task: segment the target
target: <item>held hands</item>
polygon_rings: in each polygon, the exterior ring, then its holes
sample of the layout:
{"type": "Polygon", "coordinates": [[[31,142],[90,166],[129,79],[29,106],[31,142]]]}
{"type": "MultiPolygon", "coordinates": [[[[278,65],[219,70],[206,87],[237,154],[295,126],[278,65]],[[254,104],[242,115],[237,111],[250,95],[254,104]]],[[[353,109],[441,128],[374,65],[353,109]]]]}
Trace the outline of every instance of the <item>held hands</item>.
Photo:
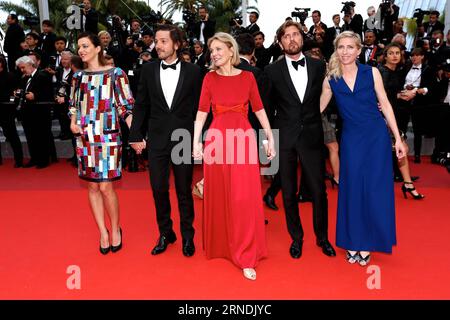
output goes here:
{"type": "Polygon", "coordinates": [[[26,100],[33,101],[35,98],[34,94],[31,92],[27,92],[25,96],[26,100]]]}
{"type": "Polygon", "coordinates": [[[198,142],[196,143],[194,142],[193,146],[193,150],[192,155],[195,161],[196,160],[202,160],[203,156],[203,147],[202,143],[198,142]]]}
{"type": "Polygon", "coordinates": [[[131,147],[135,150],[137,154],[141,154],[144,149],[146,149],[146,142],[144,139],[142,142],[130,143],[131,147]]]}
{"type": "Polygon", "coordinates": [[[400,159],[404,158],[407,154],[407,149],[405,145],[401,139],[397,139],[395,143],[395,147],[396,153],[397,158],[400,159]]]}

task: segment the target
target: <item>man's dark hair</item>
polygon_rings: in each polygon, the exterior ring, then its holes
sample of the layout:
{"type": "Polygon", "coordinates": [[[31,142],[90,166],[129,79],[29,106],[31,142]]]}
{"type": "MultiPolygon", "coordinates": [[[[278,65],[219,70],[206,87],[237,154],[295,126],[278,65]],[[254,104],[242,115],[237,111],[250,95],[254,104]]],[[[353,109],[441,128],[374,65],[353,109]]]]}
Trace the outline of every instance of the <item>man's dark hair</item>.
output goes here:
{"type": "Polygon", "coordinates": [[[208,13],[208,11],[207,7],[202,5],[202,6],[199,7],[198,10],[203,9],[207,11],[208,13]]]}
{"type": "Polygon", "coordinates": [[[236,39],[239,49],[239,54],[242,55],[252,55],[255,49],[255,41],[253,36],[247,33],[244,33],[237,36],[236,39]]]}
{"type": "Polygon", "coordinates": [[[55,42],[60,41],[62,41],[67,44],[67,39],[63,36],[58,36],[55,38],[55,42]]]}
{"type": "Polygon", "coordinates": [[[32,51],[30,52],[26,55],[31,56],[35,56],[38,61],[41,61],[41,55],[39,53],[32,51]]]}
{"type": "Polygon", "coordinates": [[[256,17],[256,19],[259,19],[259,13],[255,11],[251,11],[253,12],[250,12],[250,14],[254,14],[256,17]]]}
{"type": "Polygon", "coordinates": [[[179,28],[177,26],[173,25],[165,24],[160,24],[162,25],[158,25],[156,32],[161,31],[169,31],[171,40],[178,45],[177,55],[179,55],[182,49],[183,41],[183,34],[179,28]]]}
{"type": "Polygon", "coordinates": [[[264,38],[262,39],[265,39],[265,36],[263,32],[261,31],[257,31],[253,33],[252,36],[255,37],[259,35],[260,35],[264,38]]]}
{"type": "Polygon", "coordinates": [[[43,20],[42,23],[42,25],[45,25],[49,27],[54,28],[54,26],[53,22],[52,22],[49,20],[43,20]]]}
{"type": "Polygon", "coordinates": [[[340,14],[335,14],[332,16],[332,19],[333,21],[336,16],[340,16],[340,14]]]}
{"type": "Polygon", "coordinates": [[[9,16],[12,18],[10,19],[16,20],[14,21],[18,22],[18,16],[15,14],[11,13],[9,16]]]}
{"type": "Polygon", "coordinates": [[[26,37],[31,36],[34,40],[38,40],[40,39],[39,35],[38,35],[34,32],[29,32],[26,36],[26,37]]]}
{"type": "Polygon", "coordinates": [[[438,18],[440,15],[439,11],[435,10],[434,10],[430,12],[430,17],[432,15],[436,15],[438,18]]]}
{"type": "Polygon", "coordinates": [[[321,12],[319,10],[316,10],[312,11],[312,14],[316,13],[316,15],[317,13],[320,18],[321,16],[321,12]]]}
{"type": "Polygon", "coordinates": [[[425,56],[424,51],[422,48],[418,47],[414,49],[413,49],[411,53],[411,56],[417,56],[417,55],[421,56],[425,56]]]}

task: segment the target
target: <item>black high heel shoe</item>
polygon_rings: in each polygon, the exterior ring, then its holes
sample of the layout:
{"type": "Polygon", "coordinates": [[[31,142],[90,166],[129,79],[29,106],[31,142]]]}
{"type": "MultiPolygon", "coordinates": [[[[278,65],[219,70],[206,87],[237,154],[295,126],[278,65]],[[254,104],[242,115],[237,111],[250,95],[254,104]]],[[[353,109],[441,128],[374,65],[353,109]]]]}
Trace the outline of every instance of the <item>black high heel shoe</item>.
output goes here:
{"type": "Polygon", "coordinates": [[[121,238],[121,241],[119,245],[115,246],[112,246],[111,244],[111,250],[114,254],[115,253],[121,249],[122,247],[122,229],[120,228],[119,230],[121,238]]]}
{"type": "Polygon", "coordinates": [[[355,264],[353,263],[359,262],[360,257],[358,252],[357,251],[352,255],[347,249],[346,254],[346,260],[351,264],[355,264]]]}
{"type": "MultiPolygon", "coordinates": [[[[106,255],[111,250],[111,246],[106,247],[108,248],[104,248],[101,246],[101,242],[100,244],[100,247],[99,247],[101,254],[106,255]]],[[[107,231],[108,233],[108,241],[109,239],[109,231],[107,231]]]]}
{"type": "Polygon", "coordinates": [[[369,253],[367,256],[363,257],[362,257],[361,253],[358,253],[358,262],[360,265],[361,266],[365,266],[369,264],[371,258],[371,254],[369,253]]]}
{"type": "Polygon", "coordinates": [[[425,196],[419,193],[415,194],[412,192],[416,190],[414,186],[412,182],[404,182],[402,186],[402,191],[405,199],[407,199],[407,193],[408,193],[416,200],[422,200],[425,196]],[[406,187],[406,184],[410,184],[413,185],[413,187],[411,188],[406,187]]]}

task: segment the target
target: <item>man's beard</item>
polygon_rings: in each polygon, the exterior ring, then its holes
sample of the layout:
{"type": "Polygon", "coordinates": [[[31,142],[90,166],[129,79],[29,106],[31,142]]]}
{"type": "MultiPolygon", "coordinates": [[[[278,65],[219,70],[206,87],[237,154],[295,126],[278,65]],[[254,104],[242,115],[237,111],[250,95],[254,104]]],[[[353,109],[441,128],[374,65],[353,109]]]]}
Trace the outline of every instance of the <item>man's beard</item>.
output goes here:
{"type": "Polygon", "coordinates": [[[293,55],[295,55],[301,52],[302,48],[302,46],[297,44],[295,44],[295,49],[294,47],[290,45],[284,50],[286,54],[293,55]]]}

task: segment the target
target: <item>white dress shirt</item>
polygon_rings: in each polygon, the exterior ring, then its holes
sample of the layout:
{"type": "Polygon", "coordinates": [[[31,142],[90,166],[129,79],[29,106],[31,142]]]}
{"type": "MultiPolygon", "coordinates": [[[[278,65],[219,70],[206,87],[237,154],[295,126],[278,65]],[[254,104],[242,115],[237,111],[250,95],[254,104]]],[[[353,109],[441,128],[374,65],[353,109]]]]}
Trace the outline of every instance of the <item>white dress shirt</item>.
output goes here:
{"type": "MultiPolygon", "coordinates": [[[[297,93],[299,97],[301,102],[303,103],[303,101],[305,93],[308,80],[307,67],[307,63],[305,58],[305,67],[299,66],[297,71],[292,64],[293,60],[286,56],[286,62],[288,67],[289,73],[297,93]]],[[[299,59],[300,60],[306,57],[301,52],[299,59]]]]}
{"type": "MultiPolygon", "coordinates": [[[[404,86],[405,88],[409,85],[411,85],[415,88],[420,88],[421,78],[422,68],[422,64],[418,65],[413,65],[406,77],[404,86]]],[[[429,90],[427,88],[423,88],[425,91],[425,95],[428,91],[429,90]]]]}
{"type": "Polygon", "coordinates": [[[450,80],[448,84],[447,94],[444,100],[444,103],[446,103],[450,104],[450,80]]]}
{"type": "MultiPolygon", "coordinates": [[[[178,82],[180,74],[181,67],[181,63],[176,59],[172,64],[176,63],[176,71],[170,68],[164,69],[160,65],[160,77],[161,85],[165,99],[170,109],[172,104],[173,99],[178,82]]],[[[161,65],[164,64],[169,65],[162,60],[161,65]]]]}
{"type": "Polygon", "coordinates": [[[205,27],[206,23],[205,21],[201,21],[200,26],[200,35],[199,39],[200,37],[199,41],[202,41],[200,42],[205,43],[204,34],[203,36],[203,31],[205,27]]]}

